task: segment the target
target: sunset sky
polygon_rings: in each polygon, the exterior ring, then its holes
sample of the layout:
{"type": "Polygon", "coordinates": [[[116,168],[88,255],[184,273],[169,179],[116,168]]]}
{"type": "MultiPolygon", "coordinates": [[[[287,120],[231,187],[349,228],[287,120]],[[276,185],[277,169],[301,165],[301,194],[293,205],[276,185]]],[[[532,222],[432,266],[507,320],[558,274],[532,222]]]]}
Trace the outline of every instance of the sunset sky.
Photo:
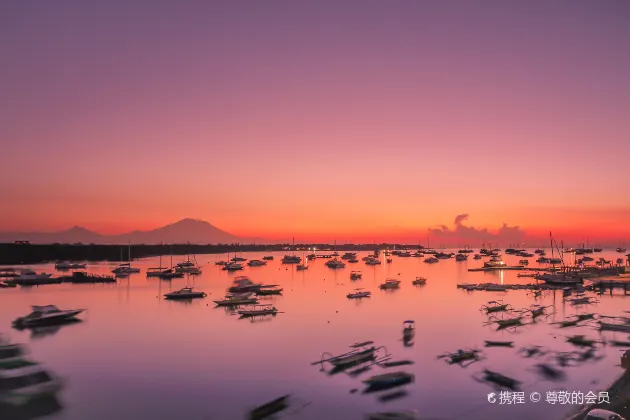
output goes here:
{"type": "Polygon", "coordinates": [[[624,1],[295,1],[70,1],[30,2],[15,0],[0,4],[0,136],[2,143],[0,231],[58,230],[78,225],[104,233],[154,228],[188,217],[206,220],[231,233],[251,237],[355,240],[426,239],[428,229],[438,229],[445,238],[461,241],[466,225],[495,232],[504,224],[535,237],[551,230],[566,241],[630,242],[630,2],[624,1]]]}

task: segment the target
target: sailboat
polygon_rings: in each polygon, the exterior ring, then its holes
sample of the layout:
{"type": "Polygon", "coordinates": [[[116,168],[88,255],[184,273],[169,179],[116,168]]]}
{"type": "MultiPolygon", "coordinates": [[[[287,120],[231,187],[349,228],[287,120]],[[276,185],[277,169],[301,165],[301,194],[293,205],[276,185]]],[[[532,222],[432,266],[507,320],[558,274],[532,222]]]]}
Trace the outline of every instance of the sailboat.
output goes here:
{"type": "Polygon", "coordinates": [[[190,259],[190,254],[187,255],[187,260],[181,263],[178,263],[174,268],[176,273],[185,273],[193,275],[197,275],[201,274],[201,270],[197,263],[195,255],[193,253],[193,260],[190,259]]]}
{"type": "MultiPolygon", "coordinates": [[[[146,274],[147,277],[160,277],[164,274],[173,271],[165,267],[162,266],[162,255],[160,252],[159,261],[159,266],[157,267],[148,268],[146,274]]],[[[172,260],[172,255],[171,258],[172,260]]]]}
{"type": "Polygon", "coordinates": [[[296,266],[296,269],[301,271],[309,269],[308,268],[308,259],[304,258],[304,251],[303,254],[302,261],[304,261],[304,263],[301,263],[296,266]]]}
{"type": "MultiPolygon", "coordinates": [[[[135,273],[139,273],[141,270],[138,268],[131,267],[131,247],[130,242],[129,240],[128,257],[128,262],[119,265],[111,272],[117,275],[127,275],[135,273]]],[[[121,249],[121,254],[122,254],[122,250],[121,249]]],[[[121,256],[121,261],[122,259],[122,255],[121,256]]]]}
{"type": "Polygon", "coordinates": [[[549,259],[550,262],[560,261],[562,265],[562,270],[558,272],[539,274],[534,277],[537,280],[542,280],[549,284],[557,284],[568,285],[583,284],[583,278],[575,273],[567,272],[562,253],[558,250],[562,258],[554,258],[554,249],[557,248],[557,244],[554,244],[554,239],[550,231],[550,241],[552,253],[552,258],[549,259]]]}

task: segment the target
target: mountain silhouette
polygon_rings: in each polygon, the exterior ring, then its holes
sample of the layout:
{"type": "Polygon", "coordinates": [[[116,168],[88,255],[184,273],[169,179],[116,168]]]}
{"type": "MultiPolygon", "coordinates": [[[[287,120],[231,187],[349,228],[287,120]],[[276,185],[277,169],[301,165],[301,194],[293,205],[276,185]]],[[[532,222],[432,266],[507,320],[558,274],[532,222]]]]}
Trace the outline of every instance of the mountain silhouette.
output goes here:
{"type": "Polygon", "coordinates": [[[129,242],[136,244],[181,243],[205,244],[226,243],[247,243],[253,241],[233,235],[214,226],[206,221],[187,218],[153,230],[143,231],[138,230],[118,235],[105,235],[77,226],[59,232],[0,232],[0,242],[28,241],[34,244],[68,243],[97,244],[125,244],[129,242]]]}

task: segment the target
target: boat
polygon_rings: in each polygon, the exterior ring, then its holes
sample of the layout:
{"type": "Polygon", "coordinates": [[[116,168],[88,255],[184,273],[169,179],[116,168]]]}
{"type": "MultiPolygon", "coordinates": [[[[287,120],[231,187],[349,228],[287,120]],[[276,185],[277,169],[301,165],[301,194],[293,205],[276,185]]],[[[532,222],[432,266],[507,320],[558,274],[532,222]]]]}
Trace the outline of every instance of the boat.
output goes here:
{"type": "Polygon", "coordinates": [[[362,273],[359,271],[352,271],[350,277],[351,280],[358,280],[362,278],[362,273]]]}
{"type": "Polygon", "coordinates": [[[257,304],[252,306],[248,309],[238,310],[237,313],[243,317],[248,317],[270,315],[275,315],[279,312],[275,307],[270,304],[261,305],[257,304]]]}
{"type": "Polygon", "coordinates": [[[399,253],[395,255],[398,255],[400,257],[407,258],[411,257],[411,253],[409,251],[405,251],[403,252],[399,252],[399,253]]]}
{"type": "Polygon", "coordinates": [[[21,269],[18,275],[12,278],[12,282],[15,284],[35,284],[39,282],[45,281],[51,278],[53,274],[45,273],[46,272],[37,273],[30,269],[21,269]]]}
{"type": "Polygon", "coordinates": [[[247,265],[252,267],[263,266],[267,265],[267,262],[263,260],[261,260],[253,259],[248,262],[247,265]]]}
{"type": "Polygon", "coordinates": [[[222,269],[224,271],[236,271],[243,270],[243,268],[244,268],[242,264],[234,262],[230,262],[225,264],[222,269]]]}
{"type": "Polygon", "coordinates": [[[378,287],[383,290],[393,289],[397,289],[399,288],[400,280],[392,279],[388,279],[378,287]]]}
{"type": "Polygon", "coordinates": [[[224,261],[217,261],[216,260],[215,265],[222,266],[224,266],[228,264],[228,262],[224,261]]]}
{"type": "Polygon", "coordinates": [[[600,330],[614,331],[630,333],[630,324],[622,324],[608,323],[600,321],[599,320],[600,326],[600,330]]]}
{"type": "Polygon", "coordinates": [[[81,269],[85,269],[87,266],[87,264],[74,263],[66,262],[68,261],[65,261],[61,262],[57,262],[55,265],[55,269],[60,270],[81,269]]]}
{"type": "Polygon", "coordinates": [[[4,339],[1,335],[0,338],[0,364],[13,362],[21,359],[27,354],[27,350],[23,345],[19,344],[13,344],[8,341],[8,339],[4,339]]]}
{"type": "Polygon", "coordinates": [[[359,261],[358,259],[354,258],[349,260],[348,259],[348,263],[358,263],[359,261]]]}
{"type": "Polygon", "coordinates": [[[583,284],[583,278],[575,275],[575,274],[567,272],[558,272],[554,273],[548,273],[538,274],[533,277],[537,280],[543,281],[548,284],[560,285],[564,285],[571,284],[569,285],[579,284],[583,284]]]}
{"type": "Polygon", "coordinates": [[[494,313],[499,312],[508,311],[512,309],[510,304],[505,304],[501,301],[490,301],[486,304],[481,306],[480,310],[485,311],[486,314],[494,313]]]}
{"type": "Polygon", "coordinates": [[[369,291],[365,291],[361,288],[357,288],[355,292],[347,294],[347,298],[350,299],[358,299],[367,297],[371,297],[371,292],[369,291]]]}
{"type": "Polygon", "coordinates": [[[17,328],[24,328],[61,323],[76,319],[77,315],[85,311],[85,309],[63,310],[58,309],[55,305],[46,305],[44,306],[32,306],[32,312],[28,315],[18,318],[13,321],[13,326],[17,328]]]}
{"type": "Polygon", "coordinates": [[[248,260],[246,258],[238,257],[237,258],[236,256],[231,259],[232,262],[244,262],[248,260]]]}
{"type": "Polygon", "coordinates": [[[548,258],[542,256],[537,259],[536,258],[536,262],[541,264],[545,264],[550,262],[548,258]]]}
{"type": "Polygon", "coordinates": [[[16,406],[23,406],[31,401],[53,396],[62,388],[62,381],[38,363],[24,359],[21,359],[10,362],[4,362],[0,363],[0,403],[16,406]]]}
{"type": "Polygon", "coordinates": [[[226,295],[224,299],[220,300],[215,300],[214,303],[218,306],[234,306],[254,304],[258,303],[258,299],[252,297],[252,293],[238,293],[234,294],[230,294],[226,295]]]}
{"type": "Polygon", "coordinates": [[[263,259],[265,261],[270,261],[274,259],[274,257],[272,256],[264,256],[263,259]]]}
{"type": "Polygon", "coordinates": [[[525,259],[521,259],[520,261],[519,259],[519,264],[522,265],[527,265],[529,264],[529,260],[525,259]]]}
{"type": "Polygon", "coordinates": [[[348,260],[356,259],[356,253],[348,252],[346,253],[344,253],[341,257],[341,259],[348,260]]]}
{"type": "Polygon", "coordinates": [[[234,278],[232,286],[228,290],[229,292],[234,293],[254,292],[260,290],[263,284],[256,284],[252,282],[247,276],[239,276],[234,278]]]}
{"type": "Polygon", "coordinates": [[[457,255],[456,253],[455,260],[458,261],[466,261],[468,259],[468,255],[459,253],[457,255]]]}
{"type": "Polygon", "coordinates": [[[322,362],[326,361],[332,364],[335,368],[339,369],[360,364],[375,358],[375,353],[380,348],[372,347],[365,347],[373,342],[366,342],[364,343],[359,343],[352,346],[355,349],[347,353],[324,360],[320,361],[322,362]]]}
{"type": "MultiPolygon", "coordinates": [[[[131,266],[131,246],[129,241],[128,252],[128,262],[118,265],[111,273],[121,276],[125,276],[136,273],[140,273],[141,270],[139,268],[135,268],[131,266]]],[[[121,261],[122,259],[122,248],[121,250],[121,261]]]]}
{"type": "Polygon", "coordinates": [[[424,261],[426,263],[438,263],[439,261],[439,259],[435,257],[427,257],[429,258],[425,258],[424,261]]]}
{"type": "Polygon", "coordinates": [[[184,299],[203,298],[207,296],[206,292],[194,291],[192,287],[185,287],[181,289],[163,295],[167,299],[184,299]]]}
{"type": "Polygon", "coordinates": [[[473,259],[476,260],[482,259],[482,256],[479,254],[474,254],[474,255],[473,259]]]}
{"type": "Polygon", "coordinates": [[[603,250],[603,248],[599,247],[597,247],[592,250],[595,252],[602,252],[603,250]]]}
{"type": "Polygon", "coordinates": [[[513,347],[513,341],[493,341],[485,340],[485,347],[513,347]]]}
{"type": "Polygon", "coordinates": [[[273,400],[250,411],[249,416],[249,420],[260,420],[269,419],[274,415],[284,410],[289,407],[289,401],[290,395],[285,395],[273,400]]]}
{"type": "Polygon", "coordinates": [[[414,381],[415,375],[406,372],[398,371],[399,372],[394,372],[377,375],[371,377],[363,381],[363,383],[371,388],[382,388],[405,384],[409,383],[414,381]]]}
{"type": "Polygon", "coordinates": [[[380,265],[382,264],[381,261],[375,258],[370,258],[365,261],[366,266],[367,265],[380,265]]]}
{"type": "Polygon", "coordinates": [[[506,266],[506,264],[500,256],[492,256],[490,260],[485,262],[483,267],[486,268],[501,268],[506,266]]]}
{"type": "Polygon", "coordinates": [[[434,257],[438,259],[449,259],[453,257],[454,255],[453,253],[449,253],[439,252],[435,254],[434,253],[434,257]]]}
{"type": "Polygon", "coordinates": [[[445,358],[447,363],[452,364],[461,363],[467,361],[478,360],[479,356],[480,350],[472,349],[460,349],[455,352],[451,353],[445,353],[437,358],[445,358]]]}
{"type": "Polygon", "coordinates": [[[300,271],[306,270],[308,269],[308,265],[304,264],[298,264],[296,267],[297,270],[300,271]]]}
{"type": "Polygon", "coordinates": [[[623,253],[627,251],[625,247],[617,247],[616,250],[616,252],[621,253],[623,253]]]}
{"type": "Polygon", "coordinates": [[[274,285],[275,286],[264,287],[264,286],[259,290],[255,292],[258,296],[279,295],[281,295],[283,290],[282,288],[278,288],[274,285]]]}
{"type": "Polygon", "coordinates": [[[416,277],[412,282],[413,285],[425,285],[427,280],[425,277],[416,277]]]}
{"type": "Polygon", "coordinates": [[[393,260],[391,258],[387,258],[386,261],[387,264],[389,264],[393,262],[393,260]]]}
{"type": "Polygon", "coordinates": [[[326,261],[326,267],[335,269],[340,268],[344,268],[347,266],[346,265],[343,261],[337,260],[329,260],[331,261],[326,261]]]}
{"type": "Polygon", "coordinates": [[[365,420],[421,420],[418,413],[412,411],[406,412],[401,411],[399,412],[386,412],[370,413],[365,416],[365,420]]]}
{"type": "Polygon", "coordinates": [[[67,282],[75,284],[90,283],[116,283],[117,280],[112,276],[96,275],[81,271],[77,271],[73,272],[71,276],[63,276],[59,278],[64,282],[67,282]]]}
{"type": "Polygon", "coordinates": [[[414,335],[415,331],[415,321],[411,320],[407,320],[403,322],[403,337],[409,339],[407,338],[411,338],[414,335]]]}
{"type": "Polygon", "coordinates": [[[282,260],[281,259],[282,264],[298,264],[301,262],[301,258],[299,256],[291,255],[285,255],[282,260]]]}
{"type": "Polygon", "coordinates": [[[535,278],[537,274],[536,273],[520,272],[522,273],[518,273],[517,276],[518,277],[520,278],[523,277],[535,278]]]}

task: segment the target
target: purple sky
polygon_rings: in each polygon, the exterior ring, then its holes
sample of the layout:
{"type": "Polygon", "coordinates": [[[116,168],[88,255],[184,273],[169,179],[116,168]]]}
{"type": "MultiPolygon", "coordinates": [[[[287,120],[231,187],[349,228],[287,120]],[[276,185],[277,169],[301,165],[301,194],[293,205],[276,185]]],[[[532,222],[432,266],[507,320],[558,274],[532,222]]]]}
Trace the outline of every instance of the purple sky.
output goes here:
{"type": "Polygon", "coordinates": [[[314,235],[341,231],[354,236],[382,234],[391,226],[412,232],[450,223],[459,214],[471,214],[471,224],[496,229],[504,223],[542,231],[553,228],[594,233],[604,224],[608,237],[630,235],[627,161],[630,157],[630,2],[624,1],[178,1],[58,1],[42,2],[4,1],[0,7],[0,135],[4,160],[0,170],[2,201],[0,230],[55,229],[77,224],[109,232],[152,227],[186,217],[204,218],[229,231],[245,235],[314,235]]]}

